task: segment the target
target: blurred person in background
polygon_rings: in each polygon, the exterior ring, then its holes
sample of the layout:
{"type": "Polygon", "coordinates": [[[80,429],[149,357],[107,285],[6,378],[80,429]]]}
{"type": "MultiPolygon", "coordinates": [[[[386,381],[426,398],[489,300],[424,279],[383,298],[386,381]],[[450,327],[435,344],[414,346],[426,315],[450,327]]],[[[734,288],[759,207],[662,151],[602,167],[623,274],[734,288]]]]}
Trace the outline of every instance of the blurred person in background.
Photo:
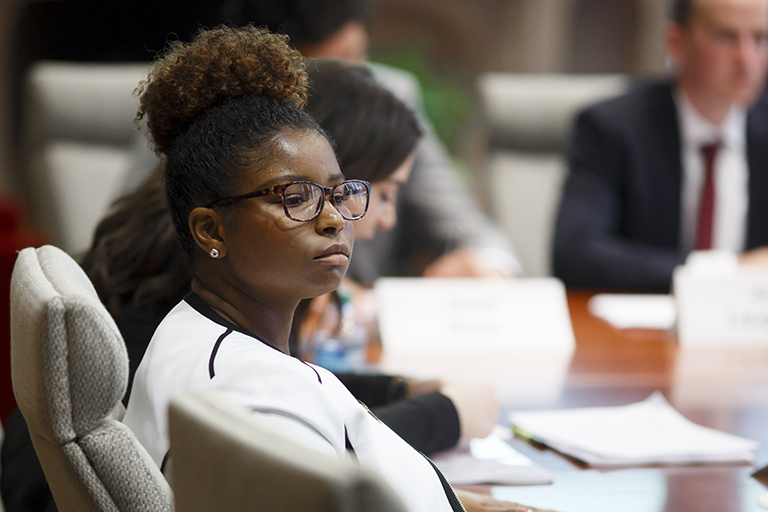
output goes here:
{"type": "Polygon", "coordinates": [[[571,287],[668,292],[673,270],[692,250],[725,249],[741,254],[743,263],[768,264],[768,154],[768,101],[763,93],[768,65],[768,0],[676,0],[667,30],[666,47],[675,69],[671,78],[640,85],[623,96],[587,108],[576,120],[569,155],[569,171],[557,220],[553,259],[554,273],[571,287]]]}

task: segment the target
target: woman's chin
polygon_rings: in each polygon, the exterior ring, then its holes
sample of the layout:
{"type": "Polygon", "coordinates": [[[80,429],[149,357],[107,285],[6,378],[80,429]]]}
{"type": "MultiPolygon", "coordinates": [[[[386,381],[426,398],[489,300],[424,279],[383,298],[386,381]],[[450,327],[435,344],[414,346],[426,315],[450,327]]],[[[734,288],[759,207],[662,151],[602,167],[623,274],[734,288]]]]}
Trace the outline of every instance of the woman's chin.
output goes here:
{"type": "Polygon", "coordinates": [[[307,298],[312,298],[326,294],[336,290],[341,284],[347,270],[346,265],[343,269],[339,268],[330,273],[328,279],[324,279],[323,282],[317,284],[307,298]]]}

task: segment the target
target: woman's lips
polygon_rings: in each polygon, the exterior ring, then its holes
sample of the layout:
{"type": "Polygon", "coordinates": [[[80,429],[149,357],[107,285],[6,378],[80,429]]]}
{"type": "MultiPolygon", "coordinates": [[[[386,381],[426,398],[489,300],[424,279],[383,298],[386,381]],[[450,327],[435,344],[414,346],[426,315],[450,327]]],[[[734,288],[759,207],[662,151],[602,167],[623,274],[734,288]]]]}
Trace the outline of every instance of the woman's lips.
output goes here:
{"type": "Polygon", "coordinates": [[[349,257],[342,253],[332,253],[314,258],[318,261],[326,263],[333,265],[346,265],[349,261],[349,257]]]}
{"type": "Polygon", "coordinates": [[[346,265],[349,261],[349,250],[347,246],[342,244],[334,244],[314,259],[332,265],[346,265]]]}

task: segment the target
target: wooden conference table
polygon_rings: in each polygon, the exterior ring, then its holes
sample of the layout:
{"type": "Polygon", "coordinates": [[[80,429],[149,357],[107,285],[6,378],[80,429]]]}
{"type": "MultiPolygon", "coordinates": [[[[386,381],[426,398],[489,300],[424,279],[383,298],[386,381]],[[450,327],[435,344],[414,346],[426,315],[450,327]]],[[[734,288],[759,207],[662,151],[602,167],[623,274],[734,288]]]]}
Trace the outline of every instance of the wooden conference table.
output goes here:
{"type": "MultiPolygon", "coordinates": [[[[763,510],[756,505],[757,496],[768,490],[750,476],[755,469],[768,463],[768,348],[691,350],[680,348],[668,332],[653,330],[618,330],[589,314],[586,304],[592,293],[569,291],[568,300],[576,341],[576,348],[554,401],[540,404],[519,404],[512,400],[503,400],[503,419],[511,409],[559,408],[626,404],[644,399],[655,390],[660,390],[677,410],[695,423],[754,439],[762,444],[755,457],[755,467],[742,465],[719,465],[625,469],[603,472],[590,470],[546,448],[537,448],[519,439],[513,440],[515,447],[555,474],[555,483],[551,486],[509,488],[503,491],[511,498],[524,503],[529,493],[551,493],[572,506],[561,506],[563,511],[618,512],[738,512],[763,510]]],[[[489,491],[488,487],[476,486],[477,490],[489,491]]]]}

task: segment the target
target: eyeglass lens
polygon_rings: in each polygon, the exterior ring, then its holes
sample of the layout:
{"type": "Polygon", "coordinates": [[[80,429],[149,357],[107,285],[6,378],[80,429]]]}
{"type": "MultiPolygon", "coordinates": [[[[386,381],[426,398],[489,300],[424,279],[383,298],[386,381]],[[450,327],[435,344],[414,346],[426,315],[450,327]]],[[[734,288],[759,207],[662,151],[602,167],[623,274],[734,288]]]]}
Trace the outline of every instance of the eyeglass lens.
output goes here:
{"type": "MultiPolygon", "coordinates": [[[[313,183],[295,183],[287,186],[284,191],[284,204],[289,217],[299,221],[311,220],[322,208],[325,196],[323,188],[313,183]]],[[[354,220],[364,215],[367,205],[367,188],[364,183],[356,182],[344,182],[334,187],[332,191],[333,202],[340,214],[347,220],[354,220]]]]}

